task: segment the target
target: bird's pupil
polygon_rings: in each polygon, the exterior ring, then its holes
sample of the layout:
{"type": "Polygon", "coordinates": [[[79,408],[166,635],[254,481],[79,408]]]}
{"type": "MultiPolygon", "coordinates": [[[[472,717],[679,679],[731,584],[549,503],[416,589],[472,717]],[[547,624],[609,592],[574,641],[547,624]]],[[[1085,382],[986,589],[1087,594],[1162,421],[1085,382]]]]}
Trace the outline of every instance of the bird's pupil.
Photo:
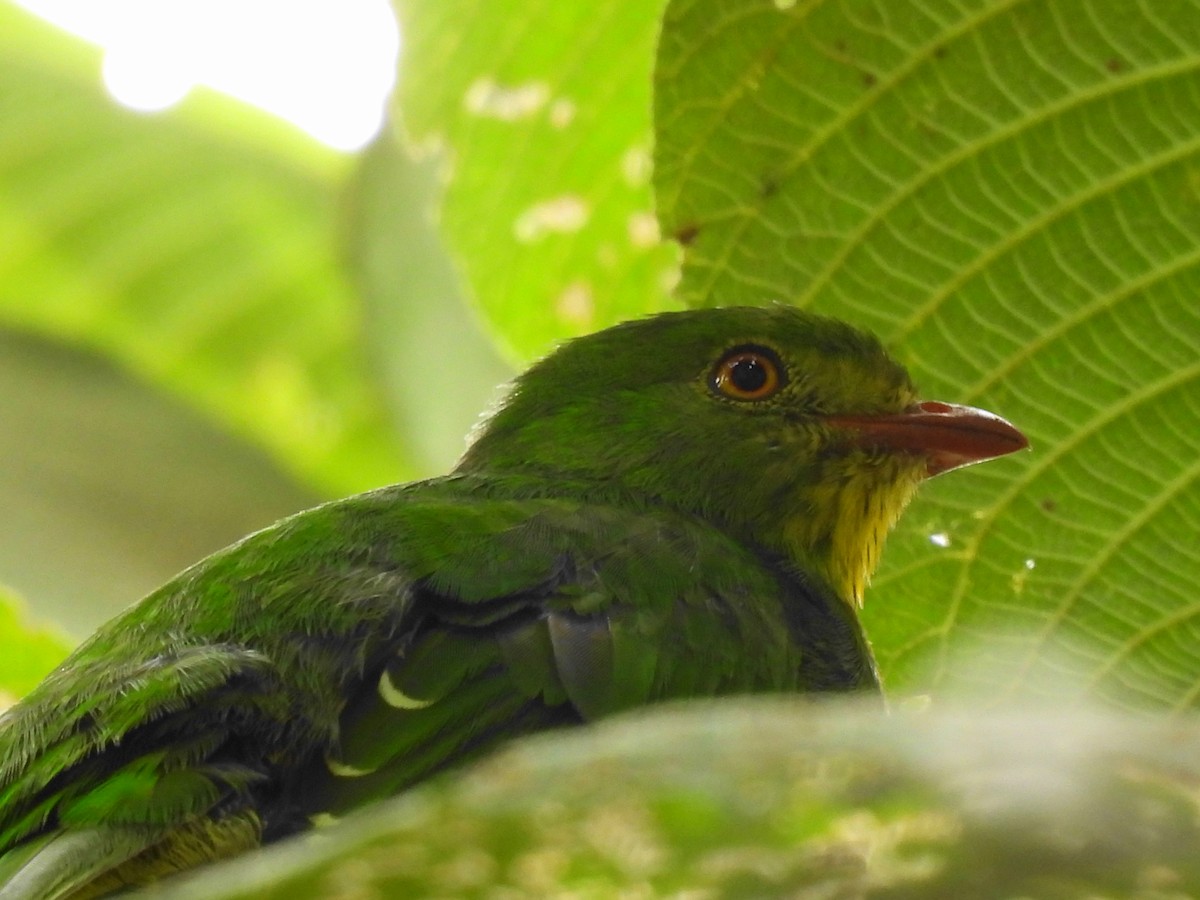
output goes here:
{"type": "Polygon", "coordinates": [[[756,358],[744,358],[734,363],[730,368],[730,378],[735,387],[743,393],[753,393],[761,389],[766,383],[768,376],[766,369],[756,358]]]}

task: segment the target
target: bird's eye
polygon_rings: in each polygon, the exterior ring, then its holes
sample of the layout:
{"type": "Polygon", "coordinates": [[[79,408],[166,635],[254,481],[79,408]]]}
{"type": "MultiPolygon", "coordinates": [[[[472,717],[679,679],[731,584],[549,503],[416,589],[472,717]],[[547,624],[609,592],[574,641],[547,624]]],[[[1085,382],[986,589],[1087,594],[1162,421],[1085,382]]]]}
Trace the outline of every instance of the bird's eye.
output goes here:
{"type": "Polygon", "coordinates": [[[712,389],[722,396],[741,401],[756,401],[765,399],[775,394],[785,383],[782,367],[774,353],[760,347],[739,347],[725,354],[714,368],[710,381],[712,389]]]}

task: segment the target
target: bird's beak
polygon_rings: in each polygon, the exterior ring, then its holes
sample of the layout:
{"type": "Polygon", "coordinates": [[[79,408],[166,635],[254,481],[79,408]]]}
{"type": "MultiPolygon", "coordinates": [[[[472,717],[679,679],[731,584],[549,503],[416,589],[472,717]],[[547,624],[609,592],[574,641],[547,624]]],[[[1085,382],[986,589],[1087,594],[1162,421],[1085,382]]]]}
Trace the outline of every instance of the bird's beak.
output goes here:
{"type": "Polygon", "coordinates": [[[897,414],[828,416],[825,420],[834,427],[846,429],[854,434],[853,443],[857,445],[919,455],[927,458],[927,474],[931,477],[953,469],[1005,455],[1027,447],[1029,441],[1018,429],[1001,417],[980,409],[935,401],[926,401],[897,414]]]}

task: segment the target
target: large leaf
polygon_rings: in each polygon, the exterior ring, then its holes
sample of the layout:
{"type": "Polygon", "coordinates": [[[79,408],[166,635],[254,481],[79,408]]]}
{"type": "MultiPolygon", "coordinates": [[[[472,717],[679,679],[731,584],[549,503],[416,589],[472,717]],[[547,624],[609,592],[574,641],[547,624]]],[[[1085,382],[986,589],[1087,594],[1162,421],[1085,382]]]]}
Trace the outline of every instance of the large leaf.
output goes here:
{"type": "Polygon", "coordinates": [[[443,235],[463,271],[468,288],[497,329],[511,354],[524,361],[547,350],[553,338],[583,333],[618,320],[662,308],[676,272],[674,247],[659,242],[649,182],[652,52],[663,0],[611,0],[582,4],[542,0],[515,8],[482,0],[395,0],[404,38],[397,106],[408,134],[419,144],[439,146],[444,155],[443,235]]]}
{"type": "Polygon", "coordinates": [[[0,284],[0,322],[99,349],[145,379],[165,386],[271,451],[293,470],[328,491],[338,493],[392,481],[403,471],[400,455],[358,351],[359,315],[339,258],[339,191],[352,163],[272,118],[212,94],[200,94],[171,113],[150,117],[119,109],[103,95],[99,82],[99,53],[5,3],[0,3],[0,284]]]}
{"type": "Polygon", "coordinates": [[[1200,243],[1200,5],[1194,2],[1020,2],[675,0],[667,11],[656,75],[656,185],[663,230],[685,245],[680,297],[691,306],[784,300],[868,325],[894,346],[928,396],[985,406],[1009,417],[1029,434],[1034,451],[930,484],[892,539],[866,609],[866,623],[892,685],[906,690],[969,685],[992,696],[1031,692],[1094,693],[1131,705],[1190,706],[1200,697],[1200,623],[1195,596],[1200,568],[1200,243]]]}

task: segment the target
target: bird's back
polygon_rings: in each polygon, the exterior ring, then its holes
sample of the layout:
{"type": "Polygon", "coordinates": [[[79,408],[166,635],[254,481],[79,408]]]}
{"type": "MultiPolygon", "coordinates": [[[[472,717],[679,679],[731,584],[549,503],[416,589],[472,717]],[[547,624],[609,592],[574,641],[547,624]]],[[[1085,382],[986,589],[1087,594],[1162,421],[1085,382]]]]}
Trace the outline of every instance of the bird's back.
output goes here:
{"type": "Polygon", "coordinates": [[[803,583],[700,520],[653,507],[537,495],[529,486],[471,475],[378,491],[302,513],[203,561],[109,624],[0,721],[0,885],[0,896],[64,897],[89,888],[106,890],[228,855],[307,826],[310,818],[391,794],[511,737],[661,699],[751,691],[873,687],[874,670],[855,621],[822,591],[803,583]]]}

